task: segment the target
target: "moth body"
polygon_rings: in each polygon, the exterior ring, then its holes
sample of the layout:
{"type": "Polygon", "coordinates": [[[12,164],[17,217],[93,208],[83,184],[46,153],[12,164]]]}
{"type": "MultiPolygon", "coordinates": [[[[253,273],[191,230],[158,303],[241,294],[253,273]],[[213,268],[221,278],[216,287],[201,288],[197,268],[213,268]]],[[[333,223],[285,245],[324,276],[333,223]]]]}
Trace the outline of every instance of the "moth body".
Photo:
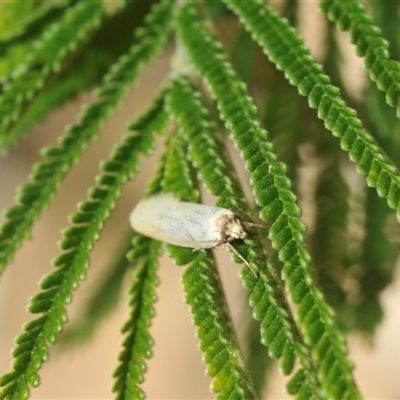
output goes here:
{"type": "Polygon", "coordinates": [[[182,202],[170,194],[161,194],[141,200],[135,207],[130,216],[130,224],[135,231],[144,235],[170,244],[197,249],[210,248],[229,242],[235,239],[244,239],[247,235],[240,220],[234,214],[231,210],[218,207],[194,203],[182,202]]]}

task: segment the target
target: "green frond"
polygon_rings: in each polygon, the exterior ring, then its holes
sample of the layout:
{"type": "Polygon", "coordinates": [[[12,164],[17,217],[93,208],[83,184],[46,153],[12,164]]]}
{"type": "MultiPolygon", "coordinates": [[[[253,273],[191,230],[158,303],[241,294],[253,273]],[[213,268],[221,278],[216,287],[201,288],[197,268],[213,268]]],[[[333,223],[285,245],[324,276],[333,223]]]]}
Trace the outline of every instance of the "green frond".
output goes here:
{"type": "Polygon", "coordinates": [[[372,19],[366,12],[363,4],[354,0],[348,0],[344,1],[336,0],[323,0],[321,3],[321,10],[326,13],[329,19],[335,23],[340,30],[350,30],[351,38],[352,43],[356,46],[358,56],[365,57],[365,66],[371,79],[376,83],[378,88],[385,92],[386,102],[391,106],[396,108],[398,117],[400,117],[400,63],[389,58],[388,46],[388,42],[382,37],[381,30],[373,23],[372,19]]]}
{"type": "Polygon", "coordinates": [[[273,71],[273,75],[271,79],[272,83],[268,89],[266,95],[266,102],[264,107],[265,113],[263,120],[264,124],[268,129],[276,152],[282,160],[287,166],[288,176],[295,186],[297,182],[297,169],[300,162],[298,148],[301,142],[305,138],[301,135],[304,134],[304,126],[299,126],[298,121],[303,110],[303,104],[295,89],[291,87],[278,71],[273,71]],[[287,118],[288,115],[294,116],[291,118],[287,118]]]}
{"type": "Polygon", "coordinates": [[[276,367],[275,360],[268,355],[268,347],[262,344],[258,322],[253,319],[252,320],[249,314],[249,320],[247,324],[245,342],[247,345],[247,349],[246,364],[248,365],[249,371],[253,381],[255,390],[259,399],[263,398],[263,393],[267,391],[269,385],[268,376],[276,367]]]}
{"type": "MultiPolygon", "coordinates": [[[[349,259],[352,253],[351,248],[355,246],[353,221],[355,209],[349,207],[352,200],[350,189],[343,173],[349,165],[337,143],[335,138],[327,132],[322,123],[312,111],[308,118],[306,128],[308,132],[308,138],[315,146],[315,174],[314,205],[315,213],[314,226],[312,232],[309,236],[310,249],[317,279],[321,287],[327,301],[335,310],[335,318],[341,330],[348,331],[350,323],[346,310],[350,307],[352,292],[343,283],[355,278],[352,273],[349,259]]],[[[336,70],[335,60],[326,60],[332,71],[336,70]]]]}
{"type": "MultiPolygon", "coordinates": [[[[15,359],[13,366],[13,378],[4,390],[3,398],[13,398],[20,393],[27,393],[27,386],[37,386],[38,382],[37,370],[47,357],[47,345],[52,344],[66,321],[65,305],[71,301],[71,292],[78,287],[79,281],[84,279],[89,263],[89,253],[98,237],[105,221],[114,207],[121,191],[121,186],[139,170],[138,158],[141,153],[149,155],[154,147],[153,126],[161,126],[159,120],[155,115],[157,110],[161,120],[166,122],[164,106],[164,96],[160,96],[150,109],[146,115],[139,119],[140,129],[137,134],[126,137],[121,144],[115,148],[109,160],[105,161],[101,166],[102,172],[97,178],[98,185],[89,189],[89,200],[80,203],[78,212],[71,216],[70,220],[73,225],[63,231],[63,237],[59,245],[64,252],[53,261],[56,269],[43,278],[40,284],[42,291],[31,299],[29,310],[33,313],[44,313],[44,316],[39,318],[41,322],[39,329],[35,324],[35,331],[31,332],[32,322],[25,326],[25,332],[17,340],[17,345],[13,352],[15,359]],[[153,116],[156,121],[153,125],[149,115],[153,116]],[[28,334],[30,339],[25,339],[28,334]]],[[[27,398],[25,394],[19,398],[27,398]]]]}
{"type": "MultiPolygon", "coordinates": [[[[135,280],[130,291],[131,296],[130,305],[131,309],[130,313],[131,317],[124,326],[123,331],[127,335],[123,345],[124,349],[119,357],[120,363],[114,373],[115,382],[112,391],[117,394],[117,399],[145,398],[144,394],[138,385],[144,381],[145,359],[150,358],[151,352],[152,340],[148,332],[154,312],[153,305],[156,300],[154,289],[158,282],[156,274],[158,258],[161,252],[161,243],[140,235],[135,235],[133,242],[133,247],[127,255],[131,263],[142,263],[135,275],[135,280]]],[[[183,145],[181,135],[175,134],[167,139],[167,147],[162,157],[157,173],[147,187],[147,195],[155,194],[160,192],[164,189],[169,192],[174,192],[173,186],[177,190],[186,186],[186,189],[191,187],[190,183],[184,179],[175,179],[178,174],[179,178],[186,178],[186,165],[183,161],[184,157],[179,150],[183,145]],[[174,161],[179,162],[183,169],[175,169],[174,161]],[[175,157],[178,152],[180,157],[175,157]]],[[[146,122],[146,118],[141,118],[129,128],[134,129],[140,129],[146,122]]],[[[168,246],[176,249],[178,254],[180,250],[187,251],[176,246],[168,246]]],[[[149,112],[149,123],[153,123],[149,112]]],[[[191,192],[195,195],[195,191],[191,188],[191,192]]],[[[182,193],[189,193],[184,189],[182,193]]]]}
{"type": "Polygon", "coordinates": [[[342,166],[336,150],[332,152],[332,147],[325,143],[326,151],[331,154],[322,154],[325,164],[319,176],[315,192],[316,198],[316,219],[314,231],[311,237],[313,262],[318,270],[318,280],[328,301],[335,310],[338,323],[343,331],[356,330],[371,335],[383,316],[379,296],[382,291],[391,280],[395,254],[394,247],[389,241],[384,232],[390,210],[384,200],[378,197],[373,189],[367,188],[366,193],[359,189],[351,198],[349,190],[340,170],[342,166]],[[366,230],[362,239],[354,235],[354,213],[362,213],[364,221],[358,229],[366,230]],[[355,203],[350,210],[349,201],[355,203]],[[357,284],[346,285],[346,282],[353,282],[357,284]]]}
{"type": "Polygon", "coordinates": [[[246,207],[240,186],[232,171],[233,167],[223,155],[227,153],[221,143],[217,144],[217,140],[212,132],[212,126],[209,113],[202,103],[200,94],[193,90],[186,77],[182,76],[172,81],[170,92],[168,98],[168,105],[172,114],[182,128],[189,144],[189,151],[190,157],[194,165],[199,171],[201,177],[210,193],[216,196],[221,196],[221,194],[226,194],[216,203],[221,207],[234,209],[242,219],[249,219],[249,215],[245,214],[246,207]]]}
{"type": "Polygon", "coordinates": [[[41,27],[50,23],[59,17],[72,2],[70,1],[59,4],[49,3],[43,4],[36,8],[32,3],[24,2],[9,2],[1,5],[0,28],[0,55],[3,56],[11,46],[25,42],[30,41],[32,37],[36,37],[40,33],[41,27]],[[16,26],[15,22],[17,17],[21,23],[16,26]]]}
{"type": "Polygon", "coordinates": [[[239,350],[236,336],[233,329],[229,312],[215,265],[211,257],[204,250],[200,250],[195,259],[186,269],[182,277],[182,281],[185,292],[185,298],[194,317],[193,321],[197,328],[197,335],[200,341],[200,348],[204,354],[203,359],[207,366],[207,375],[213,378],[210,389],[217,394],[216,398],[221,400],[231,398],[247,400],[256,398],[252,385],[239,350]]]}
{"type": "Polygon", "coordinates": [[[346,294],[342,285],[348,272],[347,269],[347,244],[349,243],[348,230],[349,206],[349,191],[346,183],[341,175],[339,159],[332,159],[319,175],[315,191],[316,201],[316,217],[315,228],[311,238],[313,261],[318,269],[318,280],[322,287],[328,301],[337,312],[340,320],[341,316],[339,307],[345,302],[346,294]]]}
{"type": "Polygon", "coordinates": [[[398,244],[391,242],[391,238],[387,231],[389,222],[396,224],[394,217],[383,200],[377,197],[375,193],[368,187],[365,196],[365,213],[366,217],[365,226],[366,231],[364,239],[362,243],[362,251],[359,259],[352,261],[360,266],[359,277],[359,285],[356,298],[358,300],[352,302],[353,310],[350,306],[349,309],[354,313],[353,322],[359,330],[361,329],[370,334],[374,332],[383,318],[382,301],[379,296],[385,288],[392,282],[393,276],[396,266],[395,262],[397,255],[398,244]]]}
{"type": "MultiPolygon", "coordinates": [[[[290,46],[289,43],[300,43],[300,39],[287,23],[268,8],[255,4],[254,10],[244,9],[238,2],[230,1],[231,5],[241,17],[269,57],[273,61],[282,69],[289,80],[298,87],[300,93],[309,96],[309,103],[311,107],[318,109],[318,116],[324,120],[325,126],[341,139],[342,149],[349,151],[351,159],[358,163],[358,171],[366,175],[368,185],[375,187],[379,195],[385,198],[390,207],[395,208],[398,216],[400,212],[399,196],[400,184],[399,173],[394,165],[379,148],[372,138],[362,127],[361,122],[356,116],[355,111],[346,106],[339,96],[339,91],[329,83],[329,78],[323,74],[320,67],[310,56],[305,48],[300,46],[296,48],[290,46]],[[261,25],[267,23],[271,31],[261,31],[261,25]]],[[[370,33],[366,40],[371,39],[371,43],[377,44],[377,53],[382,60],[382,65],[389,66],[390,76],[382,75],[387,76],[388,82],[398,76],[396,62],[384,62],[387,57],[386,45],[379,35],[379,31],[372,27],[370,18],[365,15],[362,7],[351,2],[335,2],[336,6],[331,9],[331,17],[340,18],[332,11],[339,7],[347,7],[355,13],[361,13],[358,29],[362,26],[370,33]]],[[[375,309],[373,320],[363,327],[371,329],[379,319],[379,306],[377,298],[377,290],[374,291],[373,299],[365,294],[361,296],[367,304],[375,309]]],[[[391,96],[397,92],[397,79],[395,84],[387,86],[391,96]]],[[[368,51],[367,59],[374,57],[374,51],[368,51]]],[[[370,286],[370,278],[364,283],[360,282],[361,286],[370,286]]],[[[347,320],[361,318],[356,311],[353,317],[347,320]]],[[[370,277],[376,274],[370,270],[366,275],[370,277]]],[[[346,14],[341,21],[345,27],[346,14]]],[[[364,39],[360,34],[360,46],[364,39]]],[[[359,320],[358,325],[362,326],[363,322],[359,320]]],[[[364,307],[361,301],[360,310],[364,307]]],[[[389,150],[393,154],[393,148],[389,150]]]]}
{"type": "MultiPolygon", "coordinates": [[[[260,241],[254,232],[251,238],[245,239],[245,244],[239,246],[239,251],[250,264],[252,269],[260,272],[260,278],[256,279],[246,266],[242,272],[243,285],[252,292],[249,299],[250,304],[253,309],[253,316],[256,320],[261,321],[261,339],[263,344],[269,347],[269,355],[274,358],[281,358],[281,369],[284,374],[290,374],[293,368],[295,357],[299,358],[303,367],[307,370],[307,387],[316,395],[321,391],[313,370],[313,366],[308,361],[310,356],[306,347],[301,341],[299,333],[295,324],[289,307],[286,303],[282,284],[275,271],[267,260],[260,241]]],[[[231,163],[222,144],[216,138],[212,131],[210,117],[201,102],[199,94],[192,89],[186,78],[182,77],[172,82],[169,98],[169,106],[173,115],[184,131],[190,146],[189,155],[197,168],[201,177],[211,194],[218,196],[217,204],[222,207],[234,209],[244,220],[250,220],[248,208],[236,177],[231,163]]]]}
{"type": "MultiPolygon", "coordinates": [[[[214,261],[210,251],[200,250],[195,252],[191,249],[168,245],[168,255],[174,259],[177,265],[190,264],[186,269],[182,278],[186,300],[191,309],[194,324],[198,327],[197,335],[200,341],[200,348],[203,353],[203,359],[207,366],[206,373],[213,378],[210,390],[218,394],[217,398],[221,399],[234,398],[246,400],[256,398],[236,337],[214,261]]],[[[186,144],[181,131],[178,131],[169,138],[167,145],[166,155],[163,159],[164,169],[164,175],[161,184],[162,191],[173,193],[182,198],[193,201],[198,200],[198,193],[194,187],[191,177],[191,169],[185,156],[186,144]]],[[[160,181],[156,179],[151,183],[152,189],[160,181]]],[[[173,93],[175,88],[175,80],[169,90],[173,93]]]]}
{"type": "MultiPolygon", "coordinates": [[[[233,171],[233,167],[229,159],[226,155],[226,149],[217,140],[212,132],[212,128],[209,114],[201,102],[199,93],[194,91],[185,77],[181,77],[171,82],[171,87],[168,99],[168,105],[172,115],[182,129],[187,141],[189,145],[188,149],[190,158],[200,175],[202,180],[210,193],[215,196],[218,196],[217,205],[224,208],[233,209],[240,218],[247,221],[251,219],[239,184],[233,171]]],[[[260,267],[256,264],[251,266],[256,270],[260,267]]],[[[262,264],[260,268],[265,268],[262,264]]],[[[193,199],[197,201],[197,197],[193,199]]]]}
{"type": "MultiPolygon", "coordinates": [[[[334,276],[338,286],[343,286],[343,282],[357,282],[357,284],[348,286],[341,295],[337,292],[335,309],[342,328],[361,331],[371,337],[383,317],[383,309],[380,297],[382,292],[392,280],[397,250],[386,230],[388,221],[393,220],[393,213],[384,200],[378,197],[373,189],[367,188],[362,190],[362,196],[353,195],[357,207],[363,215],[363,223],[358,227],[364,230],[364,237],[357,239],[353,237],[348,238],[347,249],[341,248],[341,243],[336,243],[336,252],[331,251],[333,242],[329,243],[325,248],[325,254],[329,252],[336,255],[347,250],[348,254],[346,277],[342,275],[343,269],[330,270],[329,275],[334,276]],[[354,249],[357,245],[358,251],[349,251],[349,246],[354,249]]],[[[400,136],[392,133],[398,131],[400,127],[400,122],[391,108],[385,101],[386,93],[379,90],[377,86],[369,82],[360,111],[363,120],[368,129],[395,164],[399,165],[400,136]]],[[[375,40],[368,31],[372,30],[379,36],[383,36],[390,41],[390,53],[398,59],[400,46],[396,43],[399,31],[396,12],[399,8],[399,3],[378,2],[370,4],[369,11],[373,12],[374,21],[381,28],[382,34],[373,26],[370,17],[360,15],[365,13],[362,6],[350,7],[350,17],[358,10],[361,14],[348,26],[351,31],[353,25],[356,29],[365,29],[365,44],[372,45],[375,41],[381,52],[387,46],[385,41],[380,37],[375,40]]],[[[327,4],[329,14],[336,6],[332,4],[333,8],[327,4]]],[[[333,298],[329,290],[325,290],[326,296],[333,298]]],[[[334,24],[330,24],[331,32],[336,28],[334,24]]],[[[335,222],[342,218],[336,213],[335,222]]],[[[328,224],[325,228],[325,236],[329,228],[328,224]]],[[[328,74],[332,79],[331,71],[327,70],[328,74]]],[[[389,57],[389,47],[386,52],[389,57]]],[[[335,226],[332,218],[331,225],[335,226]]],[[[385,61],[380,59],[378,63],[385,61]]],[[[372,50],[369,46],[368,52],[372,50]]]]}
{"type": "Polygon", "coordinates": [[[78,159],[90,141],[96,138],[99,130],[106,119],[119,104],[129,85],[132,81],[136,80],[145,62],[151,61],[162,49],[166,41],[171,23],[173,5],[172,1],[167,0],[154,5],[146,18],[146,24],[137,34],[138,43],[133,46],[128,54],[124,54],[105,77],[103,84],[96,93],[97,99],[85,108],[76,124],[69,127],[62,137],[58,146],[48,148],[43,151],[43,159],[33,166],[30,182],[22,186],[18,198],[19,204],[8,209],[5,213],[6,220],[0,231],[0,272],[4,269],[5,265],[11,261],[14,253],[24,239],[28,237],[32,225],[48,205],[63,178],[71,167],[78,159]]]}
{"type": "Polygon", "coordinates": [[[393,59],[399,60],[400,52],[400,47],[397,39],[399,32],[398,15],[398,11],[400,7],[398,0],[394,0],[396,1],[388,3],[386,2],[374,2],[370,4],[371,8],[369,9],[372,13],[374,22],[381,28],[382,34],[385,39],[389,41],[389,45],[390,51],[393,59]]]}
{"type": "MultiPolygon", "coordinates": [[[[193,174],[189,167],[187,157],[187,143],[182,133],[179,129],[167,139],[165,155],[163,162],[163,174],[161,183],[161,187],[164,192],[174,193],[179,195],[179,199],[186,201],[193,202],[199,201],[199,192],[196,188],[195,190],[193,181],[197,182],[193,174]]],[[[170,96],[166,97],[169,101],[170,96]]]]}
{"type": "Polygon", "coordinates": [[[63,104],[67,100],[72,98],[83,88],[88,88],[91,83],[86,72],[88,67],[87,65],[82,65],[74,70],[72,74],[69,74],[57,80],[50,86],[36,96],[35,101],[31,102],[28,107],[8,131],[8,136],[16,138],[21,136],[27,132],[33,125],[47,116],[51,110],[53,110],[63,104]]]}
{"type": "Polygon", "coordinates": [[[217,399],[261,399],[272,368],[278,367],[287,381],[286,392],[298,400],[361,400],[343,333],[354,331],[370,341],[383,317],[382,293],[393,280],[399,247],[400,193],[400,107],[399,20],[400,0],[363,5],[363,0],[322,0],[320,6],[329,27],[321,44],[325,59],[321,65],[314,60],[295,27],[304,23],[298,0],[287,0],[278,10],[263,0],[215,0],[211,1],[135,0],[98,1],[62,0],[56,1],[7,1],[0,4],[0,153],[9,150],[34,124],[81,91],[96,87],[91,100],[60,136],[56,144],[43,149],[25,184],[18,189],[15,204],[6,210],[0,228],[0,275],[51,201],[65,177],[89,145],[95,140],[108,117],[119,107],[131,85],[139,79],[142,68],[166,49],[172,31],[175,48],[169,79],[145,113],[128,126],[129,131],[101,164],[99,173],[84,202],[79,203],[59,243],[61,251],[48,274],[41,279],[39,292],[30,299],[28,310],[35,315],[16,338],[10,372],[0,377],[0,400],[25,400],[40,381],[39,370],[49,357],[50,346],[57,340],[66,346],[87,339],[112,310],[124,290],[126,273],[133,270],[127,319],[122,328],[122,342],[112,390],[117,400],[145,399],[142,387],[153,344],[150,328],[155,312],[158,261],[163,249],[181,270],[185,301],[189,305],[207,375],[211,378],[211,390],[217,399]],[[193,249],[162,243],[134,232],[115,239],[122,243],[93,287],[71,328],[60,335],[67,321],[66,308],[89,267],[90,254],[126,183],[140,171],[142,156],[153,156],[158,133],[166,136],[157,169],[146,189],[147,196],[170,192],[183,201],[200,202],[203,189],[212,196],[217,206],[232,210],[243,223],[247,237],[224,244],[238,268],[230,267],[240,278],[245,292],[241,325],[248,326],[247,335],[239,345],[212,249],[193,249]],[[356,97],[344,80],[343,60],[336,30],[348,30],[357,55],[363,58],[370,79],[365,91],[356,97]],[[230,156],[231,143],[241,158],[233,163],[230,156]],[[354,170],[345,152],[363,176],[353,177],[354,170]],[[243,195],[249,182],[253,193],[243,195]],[[267,225],[250,225],[260,219],[267,225]]]}
{"type": "Polygon", "coordinates": [[[155,313],[154,308],[154,304],[157,298],[155,292],[155,288],[158,284],[158,278],[156,272],[158,268],[158,259],[161,252],[161,243],[150,239],[140,235],[136,235],[133,241],[133,248],[129,254],[129,258],[132,263],[141,263],[137,268],[134,275],[134,280],[130,289],[130,316],[122,329],[125,338],[123,344],[123,349],[119,356],[119,364],[113,375],[115,381],[112,390],[117,400],[141,399],[145,398],[144,394],[139,386],[143,381],[143,376],[146,369],[145,360],[151,357],[151,349],[153,341],[148,331],[153,317],[155,313]]]}
{"type": "Polygon", "coordinates": [[[132,266],[132,263],[128,260],[126,255],[132,247],[132,235],[130,231],[128,236],[127,232],[118,242],[121,243],[115,251],[113,251],[107,264],[106,269],[100,280],[85,300],[85,303],[79,313],[76,323],[73,323],[71,327],[67,326],[67,330],[63,331],[60,337],[60,344],[64,346],[69,346],[76,343],[81,343],[90,339],[98,326],[114,309],[118,303],[123,285],[124,278],[132,266]]]}
{"type": "MultiPolygon", "coordinates": [[[[153,192],[161,192],[173,193],[180,199],[191,202],[198,202],[200,198],[199,192],[196,188],[197,186],[197,180],[189,165],[187,155],[188,147],[181,128],[175,131],[168,139],[166,143],[166,149],[160,164],[159,173],[150,185],[153,192]],[[156,185],[160,185],[156,191],[156,185]]],[[[169,257],[174,259],[176,265],[181,266],[186,265],[195,259],[196,255],[193,249],[167,244],[167,253],[169,257]]],[[[168,95],[167,101],[170,99],[168,95]]]]}
{"type": "MultiPolygon", "coordinates": [[[[167,155],[167,151],[164,151],[159,160],[159,164],[151,181],[147,186],[146,189],[145,193],[147,196],[151,196],[160,193],[162,190],[162,183],[164,179],[164,174],[167,155]]],[[[167,141],[168,143],[168,138],[167,141]]]]}
{"type": "Polygon", "coordinates": [[[59,70],[69,53],[73,51],[89,32],[98,26],[105,11],[104,2],[79,2],[73,7],[67,9],[60,19],[47,28],[45,32],[39,40],[31,46],[25,62],[7,79],[0,97],[0,149],[4,150],[10,147],[17,138],[9,135],[8,131],[11,126],[20,116],[28,102],[32,100],[36,93],[41,90],[48,81],[48,77],[59,70]]]}
{"type": "Polygon", "coordinates": [[[243,8],[244,4],[235,0],[226,0],[227,4],[238,14],[272,61],[283,71],[292,84],[297,86],[300,94],[309,96],[309,106],[317,109],[319,118],[323,119],[326,128],[332,131],[334,135],[340,138],[342,148],[349,152],[350,158],[358,164],[357,168],[359,172],[367,176],[367,181],[370,186],[375,187],[380,197],[385,197],[390,207],[395,208],[400,216],[400,176],[395,166],[379,148],[370,134],[363,129],[361,121],[357,117],[355,111],[346,105],[339,95],[339,89],[331,85],[328,76],[323,73],[320,65],[313,59],[297,34],[288,24],[286,20],[282,18],[269,7],[258,1],[252,3],[243,8]],[[263,29],[266,23],[270,29],[263,29]]]}
{"type": "MultiPolygon", "coordinates": [[[[336,398],[360,398],[352,374],[352,366],[347,357],[346,345],[339,331],[334,326],[332,309],[323,301],[323,296],[315,285],[309,267],[310,257],[304,246],[304,226],[299,219],[300,212],[290,188],[290,182],[285,175],[287,169],[277,159],[272,146],[267,139],[266,132],[262,130],[257,119],[257,112],[253,102],[247,95],[245,87],[237,80],[233,71],[221,50],[221,45],[214,40],[200,23],[200,19],[192,4],[186,2],[177,18],[181,41],[188,51],[191,59],[196,68],[205,78],[215,99],[227,126],[231,130],[237,146],[241,151],[247,168],[251,173],[251,181],[257,203],[262,208],[261,215],[264,220],[273,222],[270,231],[270,237],[273,245],[279,252],[280,258],[284,262],[283,277],[293,301],[299,304],[297,315],[307,344],[313,348],[312,356],[318,370],[318,376],[327,395],[336,398]],[[340,375],[341,380],[340,385],[337,380],[340,375]]],[[[261,2],[243,3],[229,2],[228,4],[243,14],[265,19],[267,11],[261,2]]],[[[275,39],[280,37],[281,31],[273,33],[275,39]]],[[[289,54],[286,48],[283,54],[289,54]]]]}

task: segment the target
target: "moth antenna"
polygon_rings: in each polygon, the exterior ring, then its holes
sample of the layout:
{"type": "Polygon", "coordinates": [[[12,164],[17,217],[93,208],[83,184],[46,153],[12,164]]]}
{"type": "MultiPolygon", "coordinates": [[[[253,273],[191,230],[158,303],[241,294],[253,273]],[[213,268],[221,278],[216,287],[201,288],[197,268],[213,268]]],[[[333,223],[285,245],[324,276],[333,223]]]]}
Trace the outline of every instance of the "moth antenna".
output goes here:
{"type": "Polygon", "coordinates": [[[253,270],[249,263],[240,253],[237,249],[233,247],[231,243],[227,242],[226,244],[232,251],[236,256],[240,258],[249,269],[254,275],[257,279],[258,277],[257,272],[253,270]]]}
{"type": "Polygon", "coordinates": [[[252,222],[246,221],[241,221],[242,224],[246,226],[253,227],[258,227],[266,229],[270,227],[269,226],[265,224],[257,224],[252,222]]]}

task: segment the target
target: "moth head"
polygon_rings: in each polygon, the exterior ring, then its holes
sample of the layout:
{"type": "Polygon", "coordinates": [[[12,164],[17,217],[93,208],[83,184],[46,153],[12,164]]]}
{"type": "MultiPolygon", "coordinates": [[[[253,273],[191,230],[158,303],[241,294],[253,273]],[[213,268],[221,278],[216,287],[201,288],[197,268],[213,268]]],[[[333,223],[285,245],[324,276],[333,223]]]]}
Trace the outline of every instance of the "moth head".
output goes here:
{"type": "Polygon", "coordinates": [[[220,221],[220,226],[221,240],[224,242],[229,242],[236,239],[243,239],[247,237],[247,232],[245,231],[241,221],[233,215],[226,215],[222,216],[220,221]]]}
{"type": "Polygon", "coordinates": [[[241,225],[241,221],[236,218],[234,218],[231,222],[228,227],[228,231],[231,237],[235,239],[243,239],[247,237],[247,233],[244,229],[242,223],[241,225]]]}

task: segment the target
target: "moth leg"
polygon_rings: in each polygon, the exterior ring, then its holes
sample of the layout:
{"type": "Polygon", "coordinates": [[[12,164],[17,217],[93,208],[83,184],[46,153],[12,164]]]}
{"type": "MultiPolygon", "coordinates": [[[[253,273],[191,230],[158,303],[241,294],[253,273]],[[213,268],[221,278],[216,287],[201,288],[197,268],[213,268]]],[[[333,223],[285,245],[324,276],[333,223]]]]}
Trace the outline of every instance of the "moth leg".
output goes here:
{"type": "Polygon", "coordinates": [[[249,269],[254,275],[257,279],[258,277],[257,272],[253,270],[248,261],[244,259],[244,258],[237,249],[232,246],[229,242],[226,242],[226,244],[236,256],[240,258],[249,269]]]}

